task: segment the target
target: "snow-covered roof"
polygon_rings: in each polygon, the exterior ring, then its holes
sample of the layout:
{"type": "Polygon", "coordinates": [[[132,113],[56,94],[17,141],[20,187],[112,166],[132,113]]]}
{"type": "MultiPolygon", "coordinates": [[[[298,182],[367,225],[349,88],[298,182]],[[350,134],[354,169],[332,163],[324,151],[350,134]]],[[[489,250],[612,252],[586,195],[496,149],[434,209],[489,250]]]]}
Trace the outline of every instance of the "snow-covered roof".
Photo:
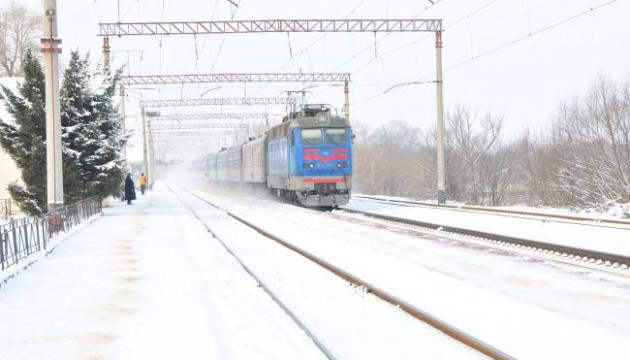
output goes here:
{"type": "MultiPolygon", "coordinates": [[[[16,78],[0,77],[0,84],[6,87],[11,90],[15,94],[19,93],[18,92],[17,86],[23,78],[16,78]]],[[[6,122],[13,122],[13,117],[7,112],[5,104],[5,100],[2,100],[4,96],[2,92],[2,88],[0,86],[0,119],[6,122]]]]}

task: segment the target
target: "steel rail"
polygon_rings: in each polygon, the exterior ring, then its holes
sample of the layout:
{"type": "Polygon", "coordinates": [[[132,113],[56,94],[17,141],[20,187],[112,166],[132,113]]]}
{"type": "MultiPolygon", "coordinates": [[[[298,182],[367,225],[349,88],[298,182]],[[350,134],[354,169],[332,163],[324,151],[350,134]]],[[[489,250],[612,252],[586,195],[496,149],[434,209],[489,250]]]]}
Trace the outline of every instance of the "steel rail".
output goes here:
{"type": "MultiPolygon", "coordinates": [[[[591,222],[605,224],[623,225],[630,226],[630,221],[610,219],[600,219],[569,215],[553,214],[537,213],[528,211],[501,209],[477,206],[442,205],[409,200],[387,199],[383,199],[375,196],[353,195],[353,198],[366,199],[374,200],[394,204],[398,203],[453,210],[460,211],[472,211],[493,213],[509,215],[528,216],[554,219],[570,221],[591,222]]],[[[599,224],[592,224],[593,226],[597,226],[599,224]]]]}
{"type": "Polygon", "coordinates": [[[512,244],[530,248],[544,250],[569,256],[572,255],[580,258],[598,260],[609,263],[613,266],[616,265],[620,266],[625,265],[630,267],[630,257],[591,250],[584,249],[555,244],[551,244],[538,241],[474,230],[440,224],[408,219],[356,210],[346,209],[341,209],[345,212],[359,214],[383,220],[411,225],[463,235],[476,237],[490,240],[502,243],[512,244]]]}
{"type": "MultiPolygon", "coordinates": [[[[328,359],[333,360],[338,360],[332,353],[308,328],[273,292],[242,260],[239,256],[235,254],[223,239],[219,235],[212,231],[193,209],[179,196],[175,192],[167,183],[168,188],[206,229],[221,245],[240,265],[261,287],[272,299],[296,324],[313,342],[328,359]]],[[[223,209],[184,189],[180,188],[183,191],[197,198],[203,202],[217,209],[226,212],[223,209]]],[[[229,212],[228,215],[232,216],[229,212]]]]}
{"type": "Polygon", "coordinates": [[[365,288],[369,292],[382,300],[387,302],[401,309],[408,314],[421,321],[441,331],[450,337],[488,356],[493,359],[510,360],[515,360],[515,358],[454,326],[406,302],[362,279],[308,252],[265,230],[237,215],[224,209],[201,197],[191,192],[181,189],[209,205],[222,210],[229,216],[249,227],[286,248],[295,252],[345,280],[357,286],[365,288]]]}

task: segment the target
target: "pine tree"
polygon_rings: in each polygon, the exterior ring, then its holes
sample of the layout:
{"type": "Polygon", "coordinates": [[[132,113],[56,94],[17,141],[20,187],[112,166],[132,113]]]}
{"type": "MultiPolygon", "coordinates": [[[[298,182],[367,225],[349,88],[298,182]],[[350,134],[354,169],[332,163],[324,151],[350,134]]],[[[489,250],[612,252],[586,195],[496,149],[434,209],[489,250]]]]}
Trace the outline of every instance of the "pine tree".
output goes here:
{"type": "Polygon", "coordinates": [[[9,89],[3,86],[2,90],[5,96],[7,109],[12,116],[15,122],[11,123],[8,119],[0,119],[0,143],[21,170],[24,187],[16,183],[10,184],[8,188],[9,192],[20,208],[31,214],[41,214],[46,208],[46,176],[45,111],[45,80],[41,65],[28,51],[23,62],[24,83],[18,85],[19,96],[15,94],[9,89]]]}
{"type": "Polygon", "coordinates": [[[81,59],[77,51],[73,51],[68,65],[65,71],[60,92],[62,132],[62,140],[64,144],[64,153],[73,160],[77,170],[70,179],[66,180],[66,173],[64,173],[64,181],[72,191],[69,197],[78,200],[88,197],[88,181],[89,175],[85,174],[82,164],[83,158],[84,143],[88,141],[83,134],[86,128],[90,126],[92,114],[90,111],[91,107],[91,95],[89,89],[88,59],[81,59]]]}
{"type": "Polygon", "coordinates": [[[103,198],[118,192],[124,176],[125,166],[124,160],[120,156],[123,148],[131,134],[125,134],[122,125],[122,120],[113,99],[116,95],[116,86],[123,70],[119,69],[113,76],[107,69],[101,68],[97,70],[93,83],[95,86],[93,90],[94,97],[93,102],[98,132],[96,132],[99,147],[93,154],[93,165],[97,170],[93,194],[103,198]]]}
{"type": "Polygon", "coordinates": [[[123,161],[119,156],[122,146],[126,140],[120,125],[121,121],[117,109],[113,104],[117,82],[121,72],[116,72],[113,77],[108,71],[104,71],[100,68],[90,69],[90,59],[89,54],[82,59],[78,52],[72,52],[70,62],[64,76],[64,84],[61,92],[62,110],[62,120],[65,126],[64,139],[70,150],[69,155],[73,157],[79,168],[78,175],[80,182],[72,181],[83,197],[98,196],[102,199],[116,192],[119,188],[123,175],[123,161]]]}
{"type": "MultiPolygon", "coordinates": [[[[64,203],[69,204],[91,196],[104,198],[117,190],[123,178],[123,162],[119,156],[121,148],[128,137],[121,132],[119,115],[113,101],[120,71],[113,76],[98,69],[90,70],[89,55],[82,59],[75,51],[65,73],[61,92],[62,158],[64,177],[64,203]]],[[[15,122],[0,118],[0,144],[21,169],[24,186],[14,183],[7,189],[20,208],[31,215],[40,215],[46,211],[47,204],[46,171],[45,82],[41,64],[29,52],[24,59],[24,80],[18,87],[18,94],[14,94],[10,89],[3,87],[2,90],[7,100],[7,108],[15,122]]]]}

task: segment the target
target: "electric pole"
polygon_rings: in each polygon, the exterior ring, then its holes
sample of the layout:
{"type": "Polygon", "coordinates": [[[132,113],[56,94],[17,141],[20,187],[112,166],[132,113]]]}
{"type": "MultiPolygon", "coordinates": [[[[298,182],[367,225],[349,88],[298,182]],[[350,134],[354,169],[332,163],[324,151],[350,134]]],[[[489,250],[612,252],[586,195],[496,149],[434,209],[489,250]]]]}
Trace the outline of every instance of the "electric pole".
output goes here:
{"type": "Polygon", "coordinates": [[[436,136],[437,156],[437,174],[438,204],[442,205],[446,203],[445,174],[445,156],[444,133],[443,102],[443,90],[442,67],[442,49],[443,45],[442,40],[442,34],[439,30],[436,34],[436,41],[435,45],[436,49],[436,81],[437,103],[437,132],[436,136]]]}
{"type": "Polygon", "coordinates": [[[59,83],[58,54],[62,49],[58,46],[62,42],[57,36],[57,23],[56,0],[44,0],[43,37],[41,40],[44,62],[46,93],[46,138],[47,160],[47,200],[49,212],[59,207],[62,207],[64,202],[63,185],[62,160],[61,125],[60,114],[59,83]]]}

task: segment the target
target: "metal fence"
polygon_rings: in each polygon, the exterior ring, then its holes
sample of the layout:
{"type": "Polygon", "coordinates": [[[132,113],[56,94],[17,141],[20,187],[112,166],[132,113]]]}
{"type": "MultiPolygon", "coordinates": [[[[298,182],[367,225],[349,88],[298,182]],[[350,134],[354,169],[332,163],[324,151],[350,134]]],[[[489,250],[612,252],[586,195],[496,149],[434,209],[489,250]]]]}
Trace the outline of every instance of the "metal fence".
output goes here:
{"type": "Polygon", "coordinates": [[[0,219],[8,220],[10,215],[12,214],[11,204],[11,200],[9,199],[0,199],[0,219]]]}
{"type": "Polygon", "coordinates": [[[10,221],[8,224],[0,226],[0,256],[1,270],[7,269],[36,252],[45,251],[48,247],[51,237],[62,232],[66,232],[83,221],[103,211],[101,202],[97,197],[93,197],[68,206],[60,208],[41,217],[31,217],[10,221]]]}

